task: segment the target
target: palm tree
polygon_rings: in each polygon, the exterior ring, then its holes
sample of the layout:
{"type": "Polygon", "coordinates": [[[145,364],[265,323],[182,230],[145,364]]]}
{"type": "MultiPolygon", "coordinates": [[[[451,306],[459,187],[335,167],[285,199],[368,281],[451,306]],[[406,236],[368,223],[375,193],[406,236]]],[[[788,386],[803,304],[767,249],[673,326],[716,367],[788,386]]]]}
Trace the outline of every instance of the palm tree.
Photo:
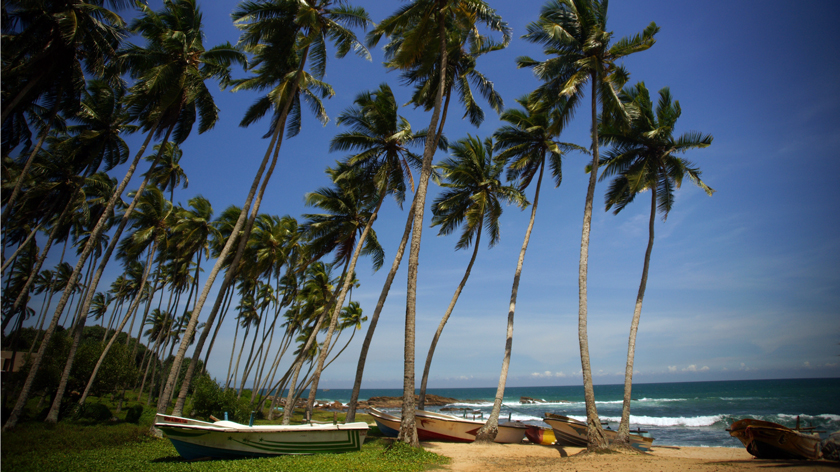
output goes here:
{"type": "MultiPolygon", "coordinates": [[[[131,115],[140,121],[147,137],[130,166],[123,180],[114,192],[102,217],[92,231],[92,239],[81,254],[71,279],[75,282],[103,229],[105,219],[126,187],[151,138],[163,134],[163,144],[172,136],[176,143],[184,142],[197,118],[199,133],[212,128],[218,119],[218,111],[204,81],[213,78],[219,78],[224,86],[229,82],[231,63],[244,63],[244,56],[228,44],[205,50],[202,41],[201,17],[194,0],[173,0],[165,3],[163,12],[157,13],[145,4],[140,6],[142,16],[133,21],[130,30],[144,37],[148,42],[147,49],[132,45],[120,51],[120,64],[136,80],[126,99],[131,115]]],[[[3,428],[7,430],[15,426],[28,397],[46,347],[58,321],[55,315],[44,337],[41,349],[35,357],[20,397],[3,428]]],[[[100,264],[82,308],[82,313],[86,313],[97,284],[124,227],[148,181],[148,176],[141,184],[132,203],[126,211],[100,264]]],[[[67,301],[69,294],[64,293],[55,313],[60,313],[67,301]]],[[[67,360],[72,364],[73,356],[67,360]]]]}
{"type": "Polygon", "coordinates": [[[605,154],[602,163],[604,169],[600,178],[615,176],[606,194],[606,209],[618,214],[642,192],[651,190],[651,211],[649,221],[649,238],[645,255],[641,280],[635,303],[628,344],[628,352],[625,376],[622,416],[618,431],[617,442],[629,443],[629,422],[635,343],[647,281],[650,260],[654,239],[654,224],[657,211],[666,219],[674,202],[674,189],[679,188],[685,176],[711,196],[715,192],[700,179],[700,170],[689,161],[676,155],[692,149],[709,147],[714,137],[696,132],[689,132],[675,138],[673,134],[676,123],[682,112],[678,101],[673,101],[668,87],[661,89],[655,111],[645,84],[641,82],[634,87],[626,87],[619,96],[627,108],[632,110],[632,119],[628,127],[609,119],[602,120],[600,138],[613,146],[605,154]]]}
{"type": "Polygon", "coordinates": [[[336,189],[321,189],[305,196],[307,205],[317,207],[328,212],[327,214],[305,215],[309,220],[304,226],[304,230],[311,234],[310,246],[316,255],[329,252],[335,252],[335,265],[344,261],[343,281],[335,303],[331,308],[332,312],[323,347],[318,357],[318,363],[312,378],[307,408],[311,412],[321,374],[325,364],[329,346],[338,323],[345,298],[355,276],[355,267],[361,254],[372,256],[374,270],[378,270],[383,264],[384,253],[372,228],[389,186],[384,184],[378,189],[360,173],[353,175],[350,169],[343,169],[340,164],[336,170],[329,170],[336,185],[336,189]]]}
{"type": "Polygon", "coordinates": [[[493,408],[486,424],[479,432],[477,440],[492,441],[497,433],[498,419],[501,409],[512,350],[513,324],[520,279],[526,253],[534,223],[539,201],[542,179],[547,164],[550,169],[556,187],[562,182],[562,156],[573,149],[586,153],[584,148],[555,140],[571,118],[572,112],[567,101],[561,99],[553,108],[538,99],[535,93],[521,97],[517,101],[522,109],[509,109],[503,113],[502,120],[509,123],[498,130],[495,134],[497,141],[496,148],[502,151],[499,156],[509,163],[507,179],[518,181],[518,188],[523,191],[536,179],[536,187],[530,217],[514,275],[509,308],[505,349],[499,382],[493,408]]]}
{"type": "MultiPolygon", "coordinates": [[[[180,185],[183,179],[183,188],[187,189],[189,182],[187,176],[180,164],[183,152],[177,144],[169,142],[154,146],[154,151],[162,151],[157,165],[149,169],[148,173],[151,178],[151,183],[164,191],[170,189],[170,202],[174,203],[174,189],[180,185]]],[[[144,158],[150,162],[155,161],[155,155],[151,155],[144,158]]]]}
{"type": "MultiPolygon", "coordinates": [[[[346,164],[353,169],[350,173],[359,173],[373,182],[382,198],[391,192],[400,207],[405,199],[406,183],[407,178],[413,191],[415,186],[411,169],[420,167],[421,158],[409,150],[409,146],[422,144],[426,136],[426,131],[413,132],[410,123],[397,113],[399,108],[388,84],[381,84],[377,90],[364,92],[357,96],[353,106],[344,111],[338,118],[337,123],[348,125],[352,130],[335,135],[331,142],[330,151],[344,151],[351,150],[357,153],[346,158],[346,164]]],[[[367,355],[385,300],[400,263],[410,230],[411,217],[401,243],[383,287],[381,296],[372,316],[360,353],[351,399],[345,421],[353,423],[367,355]]],[[[439,148],[444,151],[448,145],[445,139],[439,139],[439,148]]],[[[414,207],[412,202],[411,214],[414,207]]]]}
{"type": "MultiPolygon", "coordinates": [[[[369,59],[369,53],[346,26],[365,27],[370,21],[365,11],[333,0],[304,0],[254,3],[249,1],[231,15],[238,26],[246,32],[238,43],[247,51],[257,55],[256,64],[265,66],[257,71],[258,79],[238,81],[236,88],[272,89],[257,111],[249,110],[242,124],[246,125],[261,117],[272,108],[275,112],[270,128],[271,140],[233,230],[234,235],[245,227],[230,269],[226,275],[215,304],[204,327],[209,332],[224,293],[232,282],[251,230],[258,213],[262,198],[278,158],[282,132],[287,126],[287,119],[291,112],[290,135],[294,136],[300,128],[301,106],[301,94],[322,121],[326,120],[326,113],[314,92],[319,92],[322,98],[333,94],[331,87],[319,80],[325,75],[327,42],[334,42],[339,59],[352,50],[369,59]],[[273,150],[274,156],[264,179],[263,174],[273,150]],[[305,73],[306,62],[311,58],[312,62],[309,68],[312,74],[305,73]],[[255,200],[258,185],[261,189],[255,200]],[[246,225],[249,208],[251,212],[246,225]]],[[[236,238],[229,238],[208,277],[187,325],[185,339],[191,339],[201,311],[217,275],[234,244],[236,238]]],[[[173,362],[172,372],[167,380],[162,399],[168,397],[177,380],[173,373],[179,370],[188,346],[183,341],[173,362]]],[[[165,404],[160,401],[158,411],[165,411],[165,404]]]]}
{"type": "MultiPolygon", "coordinates": [[[[106,75],[106,65],[115,58],[116,51],[124,35],[124,22],[120,16],[104,7],[102,1],[69,0],[58,2],[37,2],[13,0],[3,4],[3,85],[2,89],[3,107],[0,119],[3,123],[18,110],[27,109],[40,100],[51,108],[39,141],[24,165],[7,204],[7,210],[13,208],[33,159],[48,135],[60,108],[65,108],[72,112],[78,109],[84,90],[85,76],[102,77],[106,75]]],[[[109,5],[119,9],[129,3],[122,0],[110,0],[109,5]]],[[[3,213],[2,223],[5,227],[11,212],[3,213]]]]}
{"type": "Polygon", "coordinates": [[[449,34],[456,34],[464,42],[471,41],[477,43],[485,39],[476,28],[477,22],[482,22],[489,30],[502,31],[507,28],[499,16],[481,0],[460,1],[456,0],[414,0],[380,23],[371,33],[368,38],[369,45],[374,45],[384,36],[388,36],[389,43],[386,47],[386,67],[405,71],[435,69],[430,64],[437,63],[438,78],[424,150],[420,178],[415,197],[415,212],[411,216],[413,228],[407,282],[406,321],[404,355],[404,375],[402,417],[399,440],[415,446],[419,445],[414,417],[414,349],[417,270],[426,196],[429,178],[432,172],[432,161],[439,133],[432,132],[438,128],[447,81],[449,34]]]}
{"type": "Polygon", "coordinates": [[[660,30],[652,21],[642,33],[629,38],[622,38],[611,45],[612,32],[606,31],[608,0],[551,0],[542,8],[539,20],[527,26],[526,40],[544,45],[544,52],[551,57],[543,62],[524,57],[517,60],[519,67],[532,67],[537,76],[545,83],[536,91],[550,103],[562,96],[566,97],[570,107],[574,108],[580,100],[587,81],[591,86],[591,103],[592,165],[585,204],[581,243],[579,274],[579,339],[588,427],[588,443],[590,448],[603,448],[607,445],[598,417],[592,384],[587,331],[587,287],[588,255],[592,208],[598,165],[600,161],[598,145],[597,106],[599,100],[604,108],[619,110],[618,116],[625,118],[614,84],[621,86],[626,82],[627,72],[614,64],[620,59],[630,54],[648,49],[655,43],[654,35],[660,30]]]}
{"type": "Polygon", "coordinates": [[[499,221],[502,211],[501,202],[514,203],[523,208],[527,205],[524,193],[515,187],[501,185],[500,176],[506,163],[493,155],[493,138],[486,138],[483,142],[477,137],[469,136],[458,141],[451,147],[453,158],[448,159],[438,166],[443,178],[442,186],[447,189],[436,198],[432,207],[432,226],[440,226],[439,235],[449,235],[463,225],[463,229],[455,250],[466,249],[475,241],[473,252],[462,279],[457,287],[432,340],[426,360],[420,388],[418,409],[424,409],[427,383],[434,352],[442,332],[469,277],[477,255],[482,231],[486,232],[490,240],[487,247],[492,248],[499,240],[499,221]]]}

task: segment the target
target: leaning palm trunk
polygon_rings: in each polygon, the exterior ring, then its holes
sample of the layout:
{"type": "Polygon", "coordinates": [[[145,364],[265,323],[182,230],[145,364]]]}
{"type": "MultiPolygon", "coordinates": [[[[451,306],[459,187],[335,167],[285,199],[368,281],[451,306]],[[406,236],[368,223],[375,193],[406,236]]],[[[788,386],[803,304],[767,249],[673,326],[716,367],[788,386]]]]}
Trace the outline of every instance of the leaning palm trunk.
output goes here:
{"type": "MultiPolygon", "coordinates": [[[[415,447],[419,447],[415,418],[415,334],[417,273],[419,262],[419,254],[423,225],[425,202],[429,179],[432,169],[432,162],[435,151],[436,134],[429,132],[426,139],[419,184],[417,190],[413,226],[408,265],[405,329],[403,400],[398,440],[415,447]]],[[[433,112],[428,130],[436,130],[440,115],[443,95],[445,90],[447,57],[445,26],[445,19],[442,12],[438,12],[438,30],[440,38],[440,47],[439,84],[435,99],[433,112]]]]}
{"type": "Polygon", "coordinates": [[[585,204],[580,254],[579,277],[579,341],[587,421],[588,449],[604,448],[608,445],[599,420],[595,401],[589,354],[587,327],[587,287],[588,253],[591,223],[591,217],[599,160],[598,146],[597,101],[597,92],[598,76],[597,72],[592,72],[592,84],[592,149],[593,157],[585,204]]]}
{"type": "Polygon", "coordinates": [[[505,351],[498,385],[493,407],[486,423],[479,431],[476,436],[476,441],[485,442],[493,442],[498,432],[498,421],[504,396],[512,349],[512,341],[514,321],[514,316],[520,278],[528,245],[535,220],[545,163],[545,158],[541,164],[530,218],[516,268],[510,300],[506,334],[505,351]]]}
{"type": "MultiPolygon", "coordinates": [[[[470,275],[474,262],[475,262],[480,243],[481,231],[479,231],[476,237],[474,250],[463,277],[456,290],[432,340],[426,360],[422,378],[417,409],[421,410],[425,410],[425,399],[428,377],[435,349],[444,328],[470,275]]],[[[482,218],[478,225],[479,229],[483,227],[483,214],[482,218]]]]}
{"type": "Polygon", "coordinates": [[[328,351],[346,296],[351,285],[355,274],[355,267],[367,237],[376,218],[387,193],[387,183],[384,183],[380,191],[378,201],[375,209],[369,218],[358,241],[348,267],[345,270],[345,275],[342,287],[333,309],[331,321],[326,336],[323,347],[319,355],[317,367],[313,375],[307,406],[307,410],[311,413],[314,403],[317,389],[328,351]]]}
{"type": "MultiPolygon", "coordinates": [[[[66,384],[73,366],[88,310],[91,304],[96,289],[109,260],[142,194],[150,179],[150,175],[148,173],[137,190],[131,203],[123,215],[119,225],[112,237],[83,300],[80,304],[79,328],[74,334],[74,338],[67,359],[63,375],[50,410],[45,422],[52,423],[57,422],[60,405],[66,389],[66,384]]],[[[105,356],[119,333],[125,325],[124,321],[104,350],[78,405],[82,407],[88,391],[105,356]]],[[[156,243],[152,248],[137,296],[128,311],[127,316],[131,314],[132,308],[136,309],[142,294],[142,290],[147,278],[154,254],[156,243]]],[[[150,168],[154,168],[159,161],[169,137],[175,125],[168,128],[156,157],[150,168]]],[[[110,320],[105,332],[106,338],[111,326],[110,320]]]]}
{"type": "Polygon", "coordinates": [[[625,374],[623,407],[621,420],[618,431],[616,441],[623,443],[629,443],[629,423],[632,383],[633,369],[635,350],[635,344],[646,287],[650,260],[654,239],[654,226],[657,207],[656,206],[656,186],[651,186],[652,194],[651,213],[649,223],[649,239],[645,255],[641,280],[634,309],[634,314],[632,319],[628,345],[628,353],[625,374]]]}
{"type": "MultiPolygon", "coordinates": [[[[8,219],[13,212],[15,203],[21,191],[22,185],[37,154],[48,136],[56,117],[61,101],[57,99],[50,113],[46,128],[42,131],[41,136],[38,142],[28,158],[20,174],[10,197],[5,206],[6,210],[1,217],[3,228],[7,228],[8,219]]],[[[59,88],[59,96],[61,91],[59,88]]],[[[4,116],[3,121],[6,121],[4,116]]]]}
{"type": "MultiPolygon", "coordinates": [[[[302,52],[302,58],[290,92],[289,97],[277,122],[274,135],[251,187],[248,197],[231,234],[233,235],[226,243],[209,275],[201,294],[192,313],[185,331],[184,339],[179,347],[178,353],[173,360],[173,372],[179,371],[189,345],[188,340],[192,337],[197,325],[199,316],[211,288],[225,259],[231,250],[235,237],[242,228],[249,208],[253,200],[252,215],[244,232],[231,268],[235,273],[237,260],[241,257],[253,223],[260,206],[264,193],[277,161],[282,138],[282,134],[291,105],[292,99],[297,92],[302,75],[309,46],[302,52]],[[264,179],[261,178],[270,155],[274,148],[274,157],[264,179]],[[254,199],[260,180],[264,180],[256,199],[254,199]]],[[[171,371],[169,377],[166,381],[163,397],[168,398],[170,392],[175,386],[176,379],[171,371]]],[[[165,404],[158,403],[158,412],[165,413],[165,404]]],[[[152,426],[152,433],[159,435],[158,431],[152,426]]],[[[183,382],[183,387],[189,388],[188,382],[183,382]]]]}
{"type": "MultiPolygon", "coordinates": [[[[92,372],[88,382],[78,402],[77,408],[83,408],[87,397],[100,368],[111,347],[117,339],[118,335],[124,328],[133,312],[138,310],[144,288],[156,253],[157,241],[155,241],[150,251],[146,267],[142,276],[139,288],[135,297],[120,324],[115,330],[114,334],[104,348],[92,372]]],[[[71,365],[71,360],[67,362],[71,365]]],[[[57,418],[57,408],[56,410],[56,420],[57,418]]]]}
{"type": "Polygon", "coordinates": [[[295,387],[303,364],[305,360],[305,356],[315,340],[320,327],[329,311],[325,308],[319,316],[312,331],[303,348],[300,352],[293,365],[293,372],[289,387],[289,391],[286,400],[282,424],[288,425],[294,412],[295,404],[295,387]]]}
{"type": "Polygon", "coordinates": [[[6,269],[16,260],[21,251],[25,248],[35,235],[41,228],[45,222],[42,221],[34,228],[30,231],[26,238],[17,248],[13,254],[6,258],[6,262],[2,264],[2,268],[0,268],[0,273],[5,274],[6,269]]]}
{"type": "Polygon", "coordinates": [[[66,218],[69,212],[73,202],[73,198],[77,192],[74,191],[73,195],[69,199],[52,230],[46,243],[41,253],[31,271],[30,274],[15,301],[12,308],[11,313],[17,312],[23,301],[27,299],[30,289],[36,279],[54,241],[58,234],[59,230],[66,218]]]}
{"type": "MultiPolygon", "coordinates": [[[[74,286],[78,279],[80,273],[103,231],[109,214],[113,211],[116,202],[128,184],[146,148],[158,126],[157,121],[150,130],[146,139],[128,169],[124,178],[114,192],[99,220],[92,231],[90,238],[83,251],[68,281],[68,287],[74,286]]],[[[17,402],[3,427],[3,432],[15,427],[29,398],[32,386],[37,375],[47,347],[54,333],[64,309],[70,296],[69,290],[64,290],[62,297],[59,302],[52,320],[46,331],[38,352],[32,360],[31,367],[17,402]]]]}

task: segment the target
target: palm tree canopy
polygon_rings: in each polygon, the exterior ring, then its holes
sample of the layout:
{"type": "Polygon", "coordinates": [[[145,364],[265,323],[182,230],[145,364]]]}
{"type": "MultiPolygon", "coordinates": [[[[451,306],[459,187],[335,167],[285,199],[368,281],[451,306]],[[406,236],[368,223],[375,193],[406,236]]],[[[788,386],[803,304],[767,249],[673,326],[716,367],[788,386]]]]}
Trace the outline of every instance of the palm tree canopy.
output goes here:
{"type": "Polygon", "coordinates": [[[198,132],[202,133],[214,126],[218,119],[218,110],[205,83],[206,79],[217,78],[224,87],[230,83],[231,64],[246,64],[245,56],[233,46],[226,43],[208,50],[203,46],[202,16],[194,0],[166,0],[162,11],[156,12],[145,4],[140,4],[141,16],[134,20],[129,27],[130,31],[143,37],[147,43],[145,48],[130,44],[119,52],[120,65],[135,81],[126,99],[131,115],[142,124],[144,131],[148,131],[160,120],[155,132],[158,136],[170,127],[174,127],[172,138],[175,143],[181,143],[187,138],[197,118],[199,123],[198,132]]]}
{"type": "Polygon", "coordinates": [[[691,131],[675,138],[673,134],[676,123],[681,114],[681,108],[678,101],[673,101],[668,87],[659,90],[659,98],[655,109],[644,83],[640,82],[634,86],[625,88],[620,94],[620,98],[630,112],[632,119],[629,126],[625,126],[619,121],[610,118],[602,119],[600,136],[605,143],[613,145],[602,157],[604,168],[600,179],[615,176],[606,194],[606,210],[614,209],[616,215],[633,201],[638,193],[655,188],[658,210],[666,219],[674,201],[674,190],[680,187],[685,176],[711,196],[715,192],[700,179],[701,171],[689,161],[676,155],[692,149],[709,147],[713,139],[712,135],[691,131]]]}
{"type": "Polygon", "coordinates": [[[450,234],[464,223],[464,229],[455,249],[464,249],[470,246],[475,235],[483,229],[489,236],[488,246],[492,247],[500,240],[499,221],[502,211],[502,201],[514,203],[522,209],[528,204],[523,192],[515,187],[502,185],[500,178],[506,162],[492,154],[494,145],[492,138],[486,138],[483,142],[477,137],[469,136],[458,141],[451,146],[452,158],[447,159],[437,166],[444,180],[439,184],[446,189],[435,200],[432,206],[433,215],[432,226],[440,226],[439,235],[450,234]]]}
{"type": "Polygon", "coordinates": [[[546,55],[551,57],[543,62],[527,57],[517,57],[518,68],[530,67],[543,83],[537,90],[540,96],[551,101],[562,95],[568,97],[573,108],[582,95],[582,89],[596,73],[598,78],[599,98],[608,107],[621,107],[614,84],[619,84],[618,89],[627,82],[627,72],[615,64],[617,60],[630,54],[648,49],[655,43],[654,37],[660,28],[652,21],[641,33],[612,42],[612,32],[607,30],[608,0],[550,0],[542,7],[539,19],[527,25],[523,38],[530,42],[542,44],[546,55]]]}

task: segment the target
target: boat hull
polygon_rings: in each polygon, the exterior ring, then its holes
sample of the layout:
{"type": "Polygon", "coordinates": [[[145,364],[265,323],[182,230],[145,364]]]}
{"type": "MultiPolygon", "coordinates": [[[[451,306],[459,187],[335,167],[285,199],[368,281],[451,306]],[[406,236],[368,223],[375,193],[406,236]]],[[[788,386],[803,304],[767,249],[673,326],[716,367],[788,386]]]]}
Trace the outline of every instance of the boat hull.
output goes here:
{"type": "Polygon", "coordinates": [[[346,425],[324,425],[248,426],[226,421],[210,423],[184,418],[159,415],[160,421],[156,421],[155,426],[165,433],[181,456],[188,460],[207,458],[228,459],[232,458],[327,453],[340,453],[360,450],[367,434],[367,423],[353,423],[346,425]]]}
{"type": "MultiPolygon", "coordinates": [[[[464,419],[449,415],[421,410],[415,410],[415,422],[417,429],[419,441],[474,442],[478,431],[485,423],[481,421],[464,419]]],[[[397,437],[399,433],[401,418],[372,408],[368,410],[382,433],[387,437],[397,437]]],[[[494,442],[501,443],[520,443],[525,436],[525,428],[515,424],[509,425],[503,424],[498,427],[499,432],[494,442]]]]}
{"type": "MultiPolygon", "coordinates": [[[[588,441],[587,424],[561,415],[552,415],[547,417],[543,420],[550,425],[554,431],[557,441],[557,445],[568,447],[587,447],[588,441]]],[[[649,452],[654,438],[641,436],[636,434],[630,434],[629,437],[631,447],[642,452],[649,452]]],[[[617,432],[605,428],[604,433],[607,441],[611,443],[615,441],[617,437],[617,432]]]]}
{"type": "Polygon", "coordinates": [[[554,445],[557,440],[553,428],[544,428],[529,425],[526,430],[525,434],[529,441],[535,444],[546,445],[554,445]]]}
{"type": "Polygon", "coordinates": [[[757,420],[745,419],[733,423],[730,428],[730,434],[740,440],[753,456],[763,459],[805,459],[816,460],[821,457],[820,442],[820,435],[800,432],[775,423],[757,420]]]}

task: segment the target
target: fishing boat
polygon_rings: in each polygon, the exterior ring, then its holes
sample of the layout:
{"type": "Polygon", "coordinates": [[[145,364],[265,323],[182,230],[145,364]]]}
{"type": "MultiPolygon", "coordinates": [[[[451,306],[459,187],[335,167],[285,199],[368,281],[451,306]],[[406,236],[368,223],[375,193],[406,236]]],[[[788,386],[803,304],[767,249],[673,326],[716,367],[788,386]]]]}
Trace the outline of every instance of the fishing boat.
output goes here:
{"type": "MultiPolygon", "coordinates": [[[[415,410],[415,419],[419,441],[473,442],[479,429],[484,425],[485,421],[467,419],[435,412],[415,410]]],[[[390,437],[397,437],[400,429],[401,418],[381,411],[371,407],[368,411],[374,419],[383,435],[390,437]]],[[[522,441],[525,435],[526,429],[525,425],[517,422],[499,424],[495,443],[518,443],[522,441]]]]}
{"type": "Polygon", "coordinates": [[[797,426],[793,429],[771,422],[752,419],[744,419],[734,422],[727,431],[744,445],[748,452],[757,458],[766,459],[808,459],[815,460],[821,458],[820,441],[820,436],[810,428],[799,428],[799,418],[797,418],[797,426]]]}
{"type": "MultiPolygon", "coordinates": [[[[545,413],[544,421],[552,427],[557,440],[557,445],[568,447],[587,447],[587,424],[569,417],[561,415],[549,413],[545,413]]],[[[630,446],[642,452],[649,452],[654,439],[648,435],[646,431],[637,430],[633,434],[629,434],[630,446]]],[[[617,436],[617,432],[607,429],[603,429],[608,442],[613,443],[617,436]]]]}
{"type": "Polygon", "coordinates": [[[530,442],[534,444],[545,445],[554,445],[557,440],[553,428],[542,428],[538,426],[528,425],[526,430],[525,435],[530,442]]]}
{"type": "Polygon", "coordinates": [[[247,457],[261,457],[291,454],[340,453],[360,450],[368,431],[368,425],[363,422],[343,424],[267,425],[246,425],[224,420],[208,422],[187,418],[157,414],[154,425],[164,433],[184,459],[191,460],[206,458],[228,459],[247,457]]]}

